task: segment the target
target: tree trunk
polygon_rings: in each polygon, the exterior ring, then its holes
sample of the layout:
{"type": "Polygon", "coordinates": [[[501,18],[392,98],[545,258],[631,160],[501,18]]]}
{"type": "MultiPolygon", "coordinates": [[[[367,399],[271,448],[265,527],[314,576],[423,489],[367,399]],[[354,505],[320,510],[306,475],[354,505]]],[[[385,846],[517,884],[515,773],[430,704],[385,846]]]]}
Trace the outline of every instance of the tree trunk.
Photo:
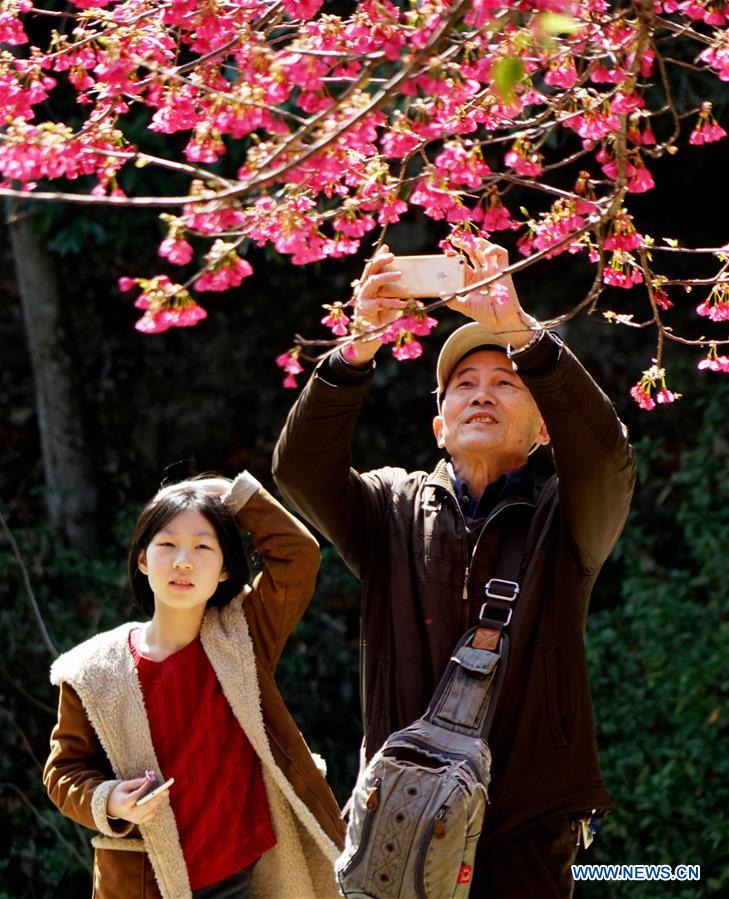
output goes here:
{"type": "Polygon", "coordinates": [[[51,255],[33,233],[31,215],[9,210],[8,223],[34,378],[37,414],[45,476],[47,508],[53,525],[72,547],[88,555],[94,554],[98,547],[96,532],[97,491],[84,428],[78,372],[69,346],[57,276],[51,255]]]}

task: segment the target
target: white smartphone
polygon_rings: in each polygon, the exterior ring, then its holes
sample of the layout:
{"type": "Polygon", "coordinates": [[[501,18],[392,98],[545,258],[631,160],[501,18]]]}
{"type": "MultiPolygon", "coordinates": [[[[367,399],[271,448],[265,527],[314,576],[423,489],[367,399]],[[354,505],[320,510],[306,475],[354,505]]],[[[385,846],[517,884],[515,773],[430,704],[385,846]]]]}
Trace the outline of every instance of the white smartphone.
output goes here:
{"type": "Polygon", "coordinates": [[[383,294],[404,298],[438,298],[442,292],[453,293],[465,287],[465,273],[466,259],[461,255],[422,255],[418,256],[397,256],[383,271],[399,271],[403,276],[396,282],[381,288],[383,294]]]}
{"type": "Polygon", "coordinates": [[[154,797],[158,795],[167,789],[174,783],[174,778],[169,778],[168,780],[153,789],[142,797],[136,802],[136,806],[141,806],[147,803],[154,797]]]}

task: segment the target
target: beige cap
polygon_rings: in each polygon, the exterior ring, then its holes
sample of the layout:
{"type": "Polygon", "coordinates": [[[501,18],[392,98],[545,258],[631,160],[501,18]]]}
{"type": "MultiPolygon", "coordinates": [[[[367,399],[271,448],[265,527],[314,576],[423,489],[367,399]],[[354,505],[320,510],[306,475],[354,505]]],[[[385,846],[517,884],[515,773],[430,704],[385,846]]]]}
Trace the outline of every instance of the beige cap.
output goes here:
{"type": "Polygon", "coordinates": [[[458,328],[448,337],[440,351],[437,363],[437,382],[438,402],[440,402],[452,373],[462,358],[480,347],[486,349],[491,348],[506,351],[509,342],[504,335],[492,332],[475,321],[458,328]]]}

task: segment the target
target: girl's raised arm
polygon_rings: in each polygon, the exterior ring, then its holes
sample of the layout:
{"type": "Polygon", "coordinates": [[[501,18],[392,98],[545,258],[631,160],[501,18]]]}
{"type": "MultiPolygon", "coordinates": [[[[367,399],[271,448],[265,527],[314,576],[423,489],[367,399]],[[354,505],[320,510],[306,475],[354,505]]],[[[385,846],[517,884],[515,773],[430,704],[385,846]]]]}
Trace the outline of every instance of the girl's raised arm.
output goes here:
{"type": "Polygon", "coordinates": [[[253,582],[251,591],[245,599],[245,606],[249,627],[262,658],[273,670],[291,632],[299,621],[311,598],[315,585],[320,559],[318,543],[309,530],[292,515],[247,471],[236,477],[225,500],[227,506],[235,516],[241,528],[251,533],[254,548],[262,556],[263,568],[253,582]]]}

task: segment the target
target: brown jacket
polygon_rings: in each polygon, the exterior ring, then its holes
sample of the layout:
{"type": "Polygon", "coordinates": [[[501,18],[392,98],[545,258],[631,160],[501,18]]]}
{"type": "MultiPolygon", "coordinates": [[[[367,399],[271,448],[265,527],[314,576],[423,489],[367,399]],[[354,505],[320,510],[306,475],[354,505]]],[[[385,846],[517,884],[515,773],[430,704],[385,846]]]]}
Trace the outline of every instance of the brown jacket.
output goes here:
{"type": "MultiPolygon", "coordinates": [[[[319,551],[314,538],[261,487],[251,494],[250,485],[237,480],[233,488],[245,493],[245,504],[236,516],[242,528],[252,533],[253,543],[264,563],[252,586],[223,609],[209,609],[204,617],[200,638],[234,714],[261,759],[277,844],[257,863],[252,881],[253,896],[262,899],[315,899],[338,896],[332,865],[341,847],[344,829],[335,799],[277,689],[273,672],[286,640],[309,602],[319,563],[319,551]]],[[[189,899],[191,892],[174,817],[168,802],[150,823],[137,828],[125,822],[109,822],[105,803],[115,784],[150,769],[160,772],[143,706],[141,689],[128,645],[129,630],[138,625],[130,623],[92,638],[59,658],[52,667],[51,678],[61,689],[58,721],[54,729],[43,779],[51,799],[66,816],[98,832],[93,841],[95,848],[93,897],[100,899],[189,899]]]]}
{"type": "Polygon", "coordinates": [[[422,715],[457,640],[475,620],[486,580],[494,574],[505,532],[516,528],[527,534],[519,600],[511,631],[511,657],[489,741],[495,758],[487,835],[493,837],[538,818],[609,805],[598,762],[583,639],[590,594],[597,575],[624,526],[635,479],[634,456],[625,431],[608,399],[560,339],[548,334],[535,347],[519,354],[519,373],[537,403],[552,439],[553,460],[532,458],[526,488],[494,506],[470,559],[465,523],[444,461],[430,473],[388,467],[360,474],[350,466],[350,441],[372,375],[355,376],[334,358],[316,371],[291,411],[274,455],[274,475],[287,500],[331,541],[363,585],[361,636],[362,699],[367,757],[371,756],[389,734],[422,715]]]}

